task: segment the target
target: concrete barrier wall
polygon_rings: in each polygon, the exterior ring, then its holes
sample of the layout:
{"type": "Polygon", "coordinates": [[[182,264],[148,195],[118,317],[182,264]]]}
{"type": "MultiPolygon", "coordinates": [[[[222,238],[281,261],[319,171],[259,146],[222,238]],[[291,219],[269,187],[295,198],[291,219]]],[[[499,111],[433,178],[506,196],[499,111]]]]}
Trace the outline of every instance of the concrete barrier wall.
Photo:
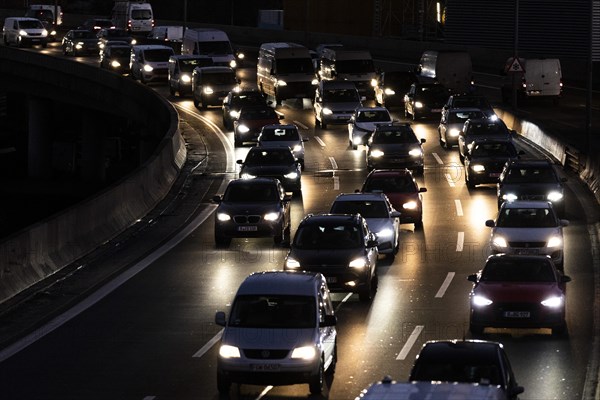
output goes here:
{"type": "Polygon", "coordinates": [[[0,303],[4,301],[89,253],[105,242],[113,238],[149,212],[166,196],[186,160],[186,148],[178,127],[177,113],[168,102],[148,88],[105,71],[70,61],[7,48],[0,48],[0,74],[7,74],[4,78],[41,85],[54,86],[58,93],[81,90],[77,95],[77,100],[84,104],[88,101],[97,106],[105,104],[107,110],[133,116],[147,127],[148,132],[142,132],[152,137],[160,136],[159,144],[148,160],[138,169],[102,192],[80,204],[17,233],[0,243],[0,303]]]}

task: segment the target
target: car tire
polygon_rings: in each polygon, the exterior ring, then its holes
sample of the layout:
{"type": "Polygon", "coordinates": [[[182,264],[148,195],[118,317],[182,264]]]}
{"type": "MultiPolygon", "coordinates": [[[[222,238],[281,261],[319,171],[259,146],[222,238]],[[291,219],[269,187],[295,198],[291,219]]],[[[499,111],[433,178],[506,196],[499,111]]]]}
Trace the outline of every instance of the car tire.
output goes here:
{"type": "Polygon", "coordinates": [[[421,216],[419,219],[414,222],[414,225],[415,229],[422,229],[423,227],[423,221],[421,216]]]}
{"type": "Polygon", "coordinates": [[[176,93],[175,89],[171,86],[169,86],[169,91],[171,96],[175,96],[176,94],[176,93]]]}
{"type": "Polygon", "coordinates": [[[405,104],[404,113],[404,117],[407,118],[408,118],[409,113],[408,113],[406,105],[405,104]]]}
{"type": "Polygon", "coordinates": [[[468,189],[475,189],[476,185],[469,179],[465,176],[465,183],[468,189]]]}
{"type": "Polygon", "coordinates": [[[375,295],[377,289],[378,283],[378,279],[377,275],[373,275],[371,278],[370,283],[366,288],[359,292],[359,300],[362,302],[368,302],[372,301],[375,295]]]}
{"type": "Polygon", "coordinates": [[[311,376],[309,384],[309,390],[312,395],[318,395],[322,393],[324,385],[324,363],[322,359],[319,365],[318,371],[316,375],[311,376]]]}
{"type": "Polygon", "coordinates": [[[322,120],[320,124],[322,129],[327,129],[327,124],[322,120]]]}
{"type": "Polygon", "coordinates": [[[196,108],[199,108],[200,106],[200,104],[195,95],[194,95],[193,99],[193,103],[196,108]]]}
{"type": "Polygon", "coordinates": [[[207,108],[205,100],[203,96],[201,96],[200,101],[200,105],[201,109],[205,110],[207,108]]]}
{"type": "Polygon", "coordinates": [[[327,375],[331,377],[335,374],[336,367],[337,363],[337,341],[334,345],[334,348],[332,358],[333,356],[332,362],[326,372],[327,375]]]}
{"type": "Polygon", "coordinates": [[[462,155],[459,151],[459,158],[460,162],[464,165],[464,159],[465,161],[464,155],[462,155]]]}
{"type": "Polygon", "coordinates": [[[231,385],[231,381],[227,378],[221,373],[217,372],[217,388],[219,393],[224,395],[229,394],[230,389],[231,385]]]}
{"type": "Polygon", "coordinates": [[[243,144],[242,140],[236,135],[234,133],[234,147],[241,147],[243,144]]]}
{"type": "Polygon", "coordinates": [[[415,121],[417,120],[417,114],[415,110],[413,110],[412,115],[412,120],[415,121]]]}

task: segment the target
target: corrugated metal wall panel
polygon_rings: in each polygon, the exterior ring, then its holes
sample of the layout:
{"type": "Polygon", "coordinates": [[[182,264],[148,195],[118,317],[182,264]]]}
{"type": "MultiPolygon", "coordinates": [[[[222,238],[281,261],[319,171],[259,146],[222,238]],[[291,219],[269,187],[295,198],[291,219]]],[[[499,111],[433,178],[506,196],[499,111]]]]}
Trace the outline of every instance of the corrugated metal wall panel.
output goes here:
{"type": "Polygon", "coordinates": [[[595,0],[593,3],[593,16],[592,39],[592,61],[596,62],[600,61],[600,0],[595,0]]]}

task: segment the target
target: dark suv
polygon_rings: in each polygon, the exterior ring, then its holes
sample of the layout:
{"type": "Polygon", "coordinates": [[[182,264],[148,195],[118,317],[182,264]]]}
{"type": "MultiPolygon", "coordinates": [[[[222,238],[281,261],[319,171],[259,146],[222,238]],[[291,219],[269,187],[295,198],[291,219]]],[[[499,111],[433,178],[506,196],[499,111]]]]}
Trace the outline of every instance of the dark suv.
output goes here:
{"type": "Polygon", "coordinates": [[[376,264],[378,257],[377,242],[375,234],[369,230],[366,220],[358,214],[353,215],[345,214],[328,214],[314,215],[310,214],[300,222],[284,264],[284,271],[299,271],[320,272],[325,276],[331,291],[358,293],[361,301],[370,301],[375,294],[377,286],[376,264]]]}
{"type": "Polygon", "coordinates": [[[507,399],[516,400],[518,395],[524,392],[524,388],[518,385],[507,356],[502,345],[497,342],[478,340],[439,340],[425,343],[415,361],[408,381],[431,381],[469,383],[498,386],[505,392],[507,399]]]}
{"type": "Polygon", "coordinates": [[[511,160],[506,163],[500,176],[497,188],[497,200],[499,209],[503,201],[524,200],[546,200],[551,202],[558,215],[563,215],[565,210],[564,197],[564,188],[563,183],[567,179],[559,177],[552,163],[548,160],[535,159],[537,160],[511,160]]]}
{"type": "Polygon", "coordinates": [[[377,125],[375,130],[367,142],[366,159],[367,168],[370,170],[377,168],[405,168],[413,170],[418,175],[422,175],[424,170],[424,155],[422,145],[425,141],[424,137],[419,140],[409,124],[403,123],[387,123],[377,125]]]}
{"type": "Polygon", "coordinates": [[[467,152],[467,148],[476,138],[490,138],[511,140],[515,134],[515,130],[510,130],[502,120],[496,117],[491,118],[473,119],[469,119],[464,123],[463,128],[459,133],[458,141],[459,153],[459,158],[462,164],[464,162],[464,157],[467,152]]]}

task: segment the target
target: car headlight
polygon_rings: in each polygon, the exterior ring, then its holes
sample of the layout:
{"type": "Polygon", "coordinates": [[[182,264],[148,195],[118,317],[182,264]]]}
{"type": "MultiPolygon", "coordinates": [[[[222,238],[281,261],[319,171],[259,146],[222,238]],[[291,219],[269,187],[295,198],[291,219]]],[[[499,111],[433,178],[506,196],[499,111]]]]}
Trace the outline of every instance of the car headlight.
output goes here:
{"type": "Polygon", "coordinates": [[[99,49],[103,49],[105,48],[105,44],[103,42],[99,42],[98,45],[99,49]]]}
{"type": "Polygon", "coordinates": [[[242,179],[253,179],[257,177],[258,176],[248,173],[242,173],[241,176],[242,179]]]}
{"type": "Polygon", "coordinates": [[[372,87],[373,87],[377,86],[377,80],[373,78],[374,79],[371,79],[370,83],[372,87]]]}
{"type": "Polygon", "coordinates": [[[484,307],[489,305],[493,303],[492,301],[483,296],[479,295],[475,295],[474,297],[473,295],[472,302],[473,306],[480,307],[484,307]]]}
{"type": "Polygon", "coordinates": [[[286,174],[283,176],[287,179],[297,179],[298,177],[298,173],[294,171],[286,174]]]}
{"type": "Polygon", "coordinates": [[[514,201],[518,199],[518,196],[512,193],[507,193],[503,195],[502,194],[502,199],[506,201],[514,201]]]}
{"type": "Polygon", "coordinates": [[[498,247],[504,248],[509,246],[505,238],[501,236],[494,236],[493,241],[492,239],[492,244],[498,247]]]}
{"type": "Polygon", "coordinates": [[[229,66],[234,69],[237,67],[237,62],[235,60],[232,60],[229,62],[229,66]]]}
{"type": "Polygon", "coordinates": [[[456,128],[451,128],[448,133],[449,133],[449,136],[454,137],[455,137],[459,136],[460,130],[456,128]]]}
{"type": "Polygon", "coordinates": [[[319,82],[317,78],[313,78],[311,82],[311,84],[315,86],[318,85],[319,82]]]}
{"type": "Polygon", "coordinates": [[[280,214],[279,212],[270,212],[266,214],[265,214],[263,218],[267,221],[275,221],[279,218],[280,214]]]}
{"type": "Polygon", "coordinates": [[[418,101],[416,101],[414,106],[416,107],[414,108],[423,108],[423,106],[424,106],[422,102],[418,101]]]}
{"type": "Polygon", "coordinates": [[[223,222],[231,220],[231,216],[225,213],[217,213],[217,218],[219,221],[223,221],[223,222]]]}
{"type": "Polygon", "coordinates": [[[367,260],[363,257],[352,260],[349,264],[349,267],[352,268],[356,268],[361,269],[366,267],[367,265],[367,260]]]}
{"type": "Polygon", "coordinates": [[[298,144],[294,145],[294,146],[292,150],[294,152],[300,152],[302,150],[302,146],[298,144]]]}
{"type": "Polygon", "coordinates": [[[384,152],[378,149],[375,149],[370,152],[370,156],[374,158],[378,158],[383,156],[384,154],[384,152]]]}
{"type": "Polygon", "coordinates": [[[23,30],[20,30],[19,32],[19,36],[28,36],[28,35],[27,31],[23,30]]]}
{"type": "Polygon", "coordinates": [[[287,82],[286,82],[283,80],[277,80],[276,85],[277,86],[287,86],[287,82]]]}
{"type": "Polygon", "coordinates": [[[292,352],[291,357],[292,359],[296,359],[311,360],[315,358],[317,353],[315,347],[313,346],[302,346],[304,347],[299,347],[294,349],[292,352]]]}
{"type": "Polygon", "coordinates": [[[386,228],[383,229],[376,233],[376,236],[380,238],[386,238],[391,237],[393,236],[393,232],[392,229],[386,228]]]}
{"type": "Polygon", "coordinates": [[[116,60],[112,60],[110,64],[113,68],[117,68],[121,66],[121,64],[116,60]]]}
{"type": "Polygon", "coordinates": [[[562,306],[564,301],[564,300],[563,296],[552,296],[542,301],[541,304],[546,307],[553,308],[558,308],[562,306]]]}
{"type": "Polygon", "coordinates": [[[239,117],[239,111],[235,110],[230,110],[229,114],[231,118],[236,119],[239,117]]]}
{"type": "Polygon", "coordinates": [[[83,48],[84,44],[82,42],[78,42],[75,46],[76,50],[77,48],[78,50],[83,48]]]}
{"type": "Polygon", "coordinates": [[[286,260],[286,267],[292,269],[297,269],[301,267],[300,262],[295,259],[291,257],[288,257],[286,260]]]}
{"type": "Polygon", "coordinates": [[[191,77],[187,74],[182,74],[181,77],[181,81],[185,83],[190,83],[191,81],[191,77]]]}
{"type": "Polygon", "coordinates": [[[402,205],[403,209],[407,209],[412,210],[417,208],[418,207],[418,203],[416,201],[412,200],[412,201],[407,202],[402,205]]]}
{"type": "Polygon", "coordinates": [[[547,245],[547,247],[558,247],[562,245],[562,239],[558,236],[553,236],[548,240],[547,245]]]}
{"type": "Polygon", "coordinates": [[[392,96],[390,95],[394,95],[396,94],[394,90],[390,88],[385,88],[384,91],[385,95],[392,96]]]}
{"type": "Polygon", "coordinates": [[[495,114],[492,115],[487,118],[491,120],[491,121],[495,121],[498,120],[498,116],[495,114]]]}
{"type": "Polygon", "coordinates": [[[204,94],[211,94],[215,91],[209,86],[204,86],[202,90],[204,94]]]}
{"type": "Polygon", "coordinates": [[[331,109],[327,108],[323,108],[322,113],[325,115],[329,115],[333,114],[333,111],[331,109]]]}
{"type": "Polygon", "coordinates": [[[243,60],[245,58],[245,54],[240,52],[240,53],[237,54],[237,57],[241,60],[243,60]]]}
{"type": "MultiPolygon", "coordinates": [[[[55,36],[57,32],[54,30],[53,30],[49,33],[53,36],[55,36]]],[[[43,33],[42,34],[43,36],[43,33]]]]}
{"type": "Polygon", "coordinates": [[[154,68],[152,66],[148,65],[144,65],[143,70],[146,72],[152,72],[154,68]]]}
{"type": "Polygon", "coordinates": [[[241,123],[238,127],[238,132],[243,133],[248,133],[250,130],[246,125],[242,124],[241,123]]]}
{"type": "Polygon", "coordinates": [[[422,150],[417,148],[418,149],[412,149],[407,153],[410,155],[414,157],[418,157],[422,156],[422,150]]]}
{"type": "Polygon", "coordinates": [[[229,345],[221,345],[219,349],[219,355],[223,358],[240,358],[241,356],[239,349],[237,347],[229,345]]]}
{"type": "Polygon", "coordinates": [[[547,199],[552,202],[556,202],[562,200],[563,196],[564,195],[560,192],[556,191],[552,191],[547,195],[547,199]]]}
{"type": "Polygon", "coordinates": [[[242,90],[240,86],[238,85],[237,85],[233,88],[233,92],[238,93],[242,90]]]}
{"type": "Polygon", "coordinates": [[[475,164],[470,166],[473,171],[479,173],[481,173],[485,171],[485,166],[480,164],[475,164]]]}

